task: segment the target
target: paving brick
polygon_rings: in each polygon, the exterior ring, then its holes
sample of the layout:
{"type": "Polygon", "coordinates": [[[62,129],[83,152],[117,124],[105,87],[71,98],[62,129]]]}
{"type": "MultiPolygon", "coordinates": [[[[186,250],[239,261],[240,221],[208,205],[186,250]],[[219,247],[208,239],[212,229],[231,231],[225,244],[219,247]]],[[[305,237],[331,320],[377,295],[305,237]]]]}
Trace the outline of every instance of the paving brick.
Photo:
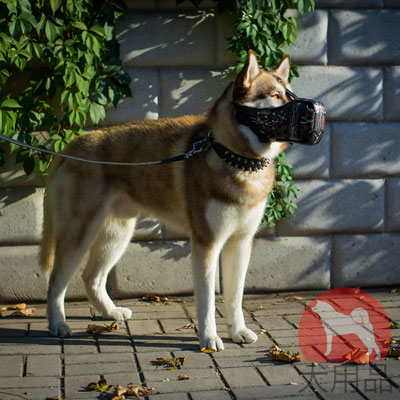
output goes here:
{"type": "Polygon", "coordinates": [[[157,70],[147,69],[143,70],[139,69],[130,69],[126,70],[131,78],[130,88],[132,93],[132,97],[126,98],[120,101],[117,108],[111,107],[107,108],[106,119],[101,125],[115,125],[130,122],[135,120],[152,119],[157,119],[159,116],[159,74],[157,70]]]}
{"type": "Polygon", "coordinates": [[[68,376],[96,375],[102,375],[120,373],[126,373],[124,372],[129,371],[136,376],[135,382],[139,381],[137,370],[135,363],[133,359],[129,362],[116,362],[118,359],[118,355],[116,355],[113,360],[115,362],[101,362],[85,364],[71,365],[66,365],[65,370],[65,375],[68,376]]]}
{"type": "Polygon", "coordinates": [[[17,337],[13,338],[0,338],[0,354],[3,358],[3,355],[8,355],[27,354],[29,348],[29,353],[37,355],[40,354],[44,355],[53,354],[59,354],[61,351],[60,340],[52,337],[46,338],[17,337]]]}
{"type": "Polygon", "coordinates": [[[324,10],[317,10],[303,17],[302,18],[297,10],[289,10],[286,16],[292,16],[297,19],[298,29],[298,35],[295,43],[285,48],[285,51],[290,55],[292,60],[297,64],[326,65],[328,60],[328,43],[327,39],[328,25],[328,11],[324,10]]]}
{"type": "Polygon", "coordinates": [[[394,10],[331,10],[329,46],[329,57],[330,63],[343,65],[348,64],[396,64],[400,54],[400,46],[396,38],[400,35],[400,28],[398,24],[400,13],[394,10]]]}
{"type": "Polygon", "coordinates": [[[177,381],[177,377],[181,374],[184,373],[188,375],[194,380],[205,380],[214,379],[218,377],[214,368],[203,368],[200,364],[197,369],[192,369],[186,372],[185,363],[181,369],[173,370],[161,369],[153,370],[148,370],[144,371],[144,377],[148,386],[156,386],[160,382],[169,380],[170,382],[177,381]]]}
{"type": "Polygon", "coordinates": [[[78,338],[74,338],[70,338],[64,339],[64,352],[66,355],[71,354],[90,354],[97,353],[98,351],[95,339],[78,338]]]}
{"type": "Polygon", "coordinates": [[[400,173],[400,166],[398,162],[398,153],[397,149],[400,147],[400,139],[398,133],[400,128],[400,124],[394,123],[340,123],[336,124],[332,124],[332,143],[331,178],[375,178],[393,176],[398,176],[400,173]]]}
{"type": "Polygon", "coordinates": [[[292,172],[293,177],[295,180],[300,179],[308,179],[329,178],[330,160],[331,156],[330,155],[331,132],[330,124],[326,124],[325,131],[323,138],[319,144],[315,146],[305,146],[297,145],[289,146],[286,150],[286,154],[287,162],[293,165],[292,172]]]}
{"type": "Polygon", "coordinates": [[[295,93],[300,97],[315,99],[323,102],[326,107],[328,120],[364,121],[381,121],[383,118],[383,69],[374,67],[312,66],[299,66],[300,77],[292,82],[292,87],[295,93]],[[368,81],[368,85],[364,84],[368,81]]]}
{"type": "Polygon", "coordinates": [[[11,324],[7,324],[7,326],[0,330],[0,337],[23,337],[27,334],[28,328],[27,324],[15,324],[9,323],[11,324]]]}
{"type": "Polygon", "coordinates": [[[223,70],[190,68],[191,69],[169,69],[161,70],[161,117],[176,117],[188,114],[201,114],[205,112],[223,92],[233,78],[233,74],[223,70]]]}
{"type": "Polygon", "coordinates": [[[330,250],[330,243],[329,239],[322,237],[281,237],[273,239],[257,239],[254,241],[252,254],[246,280],[245,289],[248,291],[262,291],[320,288],[329,288],[329,283],[330,261],[329,262],[330,250]]]}
{"type": "Polygon", "coordinates": [[[334,240],[333,255],[334,262],[333,267],[334,274],[333,283],[335,287],[347,286],[354,287],[361,286],[366,287],[370,286],[391,285],[395,285],[400,283],[400,276],[398,273],[398,249],[400,245],[400,239],[399,235],[384,234],[380,235],[372,235],[336,236],[334,240]]]}
{"type": "Polygon", "coordinates": [[[400,101],[400,67],[385,67],[384,93],[384,101],[385,119],[392,121],[400,121],[400,113],[398,105],[400,101]]]}
{"type": "Polygon", "coordinates": [[[5,244],[30,244],[39,242],[41,235],[41,224],[43,216],[43,189],[27,188],[11,188],[7,189],[0,189],[0,207],[1,211],[0,220],[0,243],[5,244]]]}
{"type": "Polygon", "coordinates": [[[157,334],[162,334],[162,331],[160,326],[157,321],[158,320],[142,320],[140,321],[129,321],[128,324],[132,336],[152,335],[157,334]]]}
{"type": "Polygon", "coordinates": [[[64,356],[64,362],[66,366],[73,365],[77,365],[92,364],[101,363],[124,362],[133,362],[133,354],[126,352],[127,353],[118,354],[117,358],[112,354],[104,354],[100,353],[90,354],[69,354],[64,356]]]}
{"type": "Polygon", "coordinates": [[[266,380],[269,385],[287,385],[291,382],[296,383],[303,384],[304,380],[299,374],[292,364],[288,364],[284,365],[280,365],[266,366],[258,367],[258,369],[266,380]]]}
{"type": "Polygon", "coordinates": [[[132,343],[129,337],[122,336],[118,337],[116,336],[114,337],[102,336],[97,339],[99,348],[101,353],[115,353],[113,354],[120,353],[133,353],[132,343]]]}
{"type": "Polygon", "coordinates": [[[216,377],[215,379],[199,380],[184,380],[171,382],[162,382],[158,383],[156,389],[156,393],[163,393],[184,392],[188,392],[203,391],[205,387],[210,390],[214,390],[223,389],[223,385],[221,380],[216,377]]]}
{"type": "Polygon", "coordinates": [[[371,180],[335,180],[325,181],[321,180],[305,181],[299,181],[295,183],[300,189],[298,195],[296,217],[282,222],[277,227],[278,235],[286,236],[301,235],[354,232],[381,232],[384,228],[384,181],[379,179],[371,180]]]}
{"type": "Polygon", "coordinates": [[[50,376],[54,376],[58,377],[62,375],[61,370],[61,360],[60,355],[29,355],[27,359],[26,371],[33,376],[39,377],[50,376]]]}
{"type": "Polygon", "coordinates": [[[226,390],[221,390],[215,391],[209,390],[211,391],[206,391],[194,392],[190,393],[192,400],[227,400],[232,399],[226,390]]]}
{"type": "Polygon", "coordinates": [[[242,388],[256,386],[260,386],[264,384],[263,380],[255,368],[247,367],[237,367],[235,368],[224,368],[222,372],[223,376],[226,380],[231,388],[242,388]]]}
{"type": "Polygon", "coordinates": [[[27,392],[32,388],[47,388],[51,387],[58,388],[59,386],[59,378],[53,377],[38,377],[26,376],[28,377],[23,377],[13,378],[15,377],[0,378],[0,388],[15,388],[26,389],[27,392]]]}
{"type": "Polygon", "coordinates": [[[234,389],[233,388],[233,392],[237,399],[244,400],[272,399],[281,398],[287,398],[294,397],[298,400],[315,399],[317,398],[310,389],[302,385],[294,386],[290,386],[276,385],[274,386],[262,386],[246,388],[234,389]]]}
{"type": "Polygon", "coordinates": [[[23,357],[21,356],[6,356],[2,355],[0,359],[0,377],[21,377],[22,375],[24,363],[23,362],[23,357]]]}
{"type": "Polygon", "coordinates": [[[10,389],[6,389],[5,393],[9,396],[5,397],[2,392],[2,399],[7,400],[13,400],[19,398],[27,399],[32,400],[42,400],[46,398],[51,398],[62,395],[58,387],[49,387],[47,388],[41,387],[39,388],[22,388],[16,389],[12,388],[10,389]]]}
{"type": "Polygon", "coordinates": [[[72,376],[68,376],[64,379],[65,385],[65,399],[75,399],[80,398],[78,399],[89,398],[98,398],[100,392],[92,393],[87,390],[88,384],[92,382],[96,382],[100,379],[100,375],[94,374],[96,375],[72,376]]]}
{"type": "Polygon", "coordinates": [[[256,317],[257,322],[261,324],[262,325],[264,329],[270,330],[271,329],[276,330],[283,329],[287,329],[291,327],[291,325],[287,322],[280,316],[272,316],[266,317],[258,316],[260,317],[256,317]]]}
{"type": "Polygon", "coordinates": [[[120,46],[121,59],[125,67],[144,67],[189,66],[194,65],[199,66],[214,65],[215,61],[216,47],[214,38],[215,32],[215,19],[209,14],[200,14],[195,12],[182,14],[164,13],[153,13],[127,12],[123,21],[119,23],[117,29],[120,46]]]}

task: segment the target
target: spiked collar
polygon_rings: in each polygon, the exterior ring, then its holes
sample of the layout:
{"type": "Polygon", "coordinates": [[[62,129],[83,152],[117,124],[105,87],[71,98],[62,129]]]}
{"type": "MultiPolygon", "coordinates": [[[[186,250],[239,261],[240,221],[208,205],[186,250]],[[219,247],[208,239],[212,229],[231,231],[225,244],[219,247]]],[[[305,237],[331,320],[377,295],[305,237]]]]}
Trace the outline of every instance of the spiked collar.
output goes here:
{"type": "Polygon", "coordinates": [[[220,143],[216,142],[212,139],[211,144],[214,150],[218,156],[228,164],[236,168],[249,172],[256,172],[265,168],[272,162],[268,159],[262,158],[248,158],[233,152],[226,147],[220,143]]]}

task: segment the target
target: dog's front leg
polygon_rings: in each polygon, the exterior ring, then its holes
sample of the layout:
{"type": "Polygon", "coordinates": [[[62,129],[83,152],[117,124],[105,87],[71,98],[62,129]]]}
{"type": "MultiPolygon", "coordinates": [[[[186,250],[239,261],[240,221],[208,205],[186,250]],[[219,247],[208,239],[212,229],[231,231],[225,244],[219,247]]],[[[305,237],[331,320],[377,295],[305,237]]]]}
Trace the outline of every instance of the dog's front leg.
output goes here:
{"type": "Polygon", "coordinates": [[[220,249],[216,249],[215,247],[202,245],[193,238],[191,244],[192,262],[194,286],[196,300],[198,325],[199,329],[200,347],[216,351],[220,351],[224,350],[223,342],[217,334],[215,315],[215,279],[216,271],[220,249]]]}
{"type": "Polygon", "coordinates": [[[242,307],[243,294],[245,279],[250,257],[252,245],[252,236],[244,237],[233,237],[226,243],[222,252],[222,270],[223,280],[224,300],[230,335],[233,341],[237,343],[243,342],[250,343],[257,341],[257,335],[252,331],[246,327],[243,314],[242,307]]]}

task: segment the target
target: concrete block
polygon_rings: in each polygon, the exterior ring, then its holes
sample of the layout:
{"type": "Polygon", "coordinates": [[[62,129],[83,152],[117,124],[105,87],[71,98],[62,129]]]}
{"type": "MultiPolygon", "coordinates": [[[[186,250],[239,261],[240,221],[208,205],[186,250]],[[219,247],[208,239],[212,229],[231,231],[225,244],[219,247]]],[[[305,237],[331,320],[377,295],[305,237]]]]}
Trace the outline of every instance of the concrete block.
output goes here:
{"type": "MultiPolygon", "coordinates": [[[[159,241],[155,242],[149,242],[131,243],[119,262],[111,274],[109,281],[110,292],[115,298],[134,297],[149,293],[166,294],[184,294],[193,293],[192,274],[189,243],[178,241],[159,241]]],[[[216,291],[219,292],[219,278],[217,275],[216,280],[216,291]]]]}
{"type": "MultiPolygon", "coordinates": [[[[39,246],[11,246],[9,247],[0,247],[1,260],[0,263],[0,274],[3,278],[0,282],[0,302],[9,303],[21,301],[45,301],[47,297],[47,279],[41,271],[38,265],[39,246]]],[[[86,292],[83,286],[82,278],[80,278],[82,267],[71,279],[68,288],[66,298],[70,300],[86,298],[86,292]]]]}
{"type": "Polygon", "coordinates": [[[399,0],[384,0],[384,7],[387,8],[400,8],[400,2],[397,1],[399,0]]]}
{"type": "Polygon", "coordinates": [[[171,70],[161,70],[161,117],[174,117],[181,116],[185,114],[197,114],[204,113],[222,93],[234,77],[234,74],[221,70],[190,69],[180,70],[171,70]]]}
{"type": "Polygon", "coordinates": [[[379,121],[383,119],[383,73],[380,68],[368,67],[343,67],[331,66],[327,67],[315,66],[299,67],[300,78],[293,80],[292,86],[296,94],[300,97],[312,98],[323,102],[327,108],[327,120],[366,121],[379,121]]]}
{"type": "Polygon", "coordinates": [[[301,17],[298,11],[292,9],[288,11],[287,15],[295,18],[298,24],[298,36],[294,44],[285,48],[285,51],[290,55],[292,60],[297,64],[326,65],[328,60],[328,43],[327,39],[328,25],[328,11],[324,10],[317,10],[314,12],[301,17]]]}
{"type": "Polygon", "coordinates": [[[330,157],[330,145],[331,139],[330,128],[330,124],[327,124],[325,130],[324,136],[319,144],[315,146],[307,146],[295,145],[289,146],[286,150],[287,161],[293,166],[292,173],[294,179],[308,179],[327,178],[329,177],[330,157]]]}
{"type": "Polygon", "coordinates": [[[124,2],[128,9],[139,10],[155,10],[157,6],[157,0],[125,0],[124,2]]]}
{"type": "MultiPolygon", "coordinates": [[[[158,0],[158,8],[161,10],[192,10],[197,9],[191,1],[185,0],[184,2],[177,4],[176,0],[158,0]]],[[[199,9],[202,9],[215,8],[215,3],[211,0],[202,0],[199,6],[199,9]]]]}
{"type": "Polygon", "coordinates": [[[131,12],[126,13],[124,20],[117,27],[117,34],[120,45],[121,59],[125,67],[160,67],[183,66],[208,66],[215,65],[216,54],[215,27],[215,20],[212,14],[208,13],[193,12],[182,14],[145,13],[131,12]]]}
{"type": "Polygon", "coordinates": [[[43,213],[43,189],[27,188],[10,188],[6,189],[0,189],[0,243],[5,244],[29,244],[38,243],[41,237],[43,213]]]}
{"type": "Polygon", "coordinates": [[[400,11],[390,10],[335,10],[331,12],[329,40],[329,60],[331,64],[347,65],[362,64],[396,64],[400,56],[400,44],[397,39],[400,34],[400,26],[398,23],[400,15],[400,11]]]}
{"type": "Polygon", "coordinates": [[[385,120],[398,121],[400,120],[400,111],[398,105],[400,102],[400,67],[387,67],[385,70],[384,93],[384,100],[385,120]]]}
{"type": "Polygon", "coordinates": [[[7,187],[36,187],[44,185],[44,180],[41,174],[37,169],[31,175],[27,176],[24,171],[21,164],[16,164],[15,159],[15,155],[8,155],[9,150],[9,146],[4,143],[0,145],[1,150],[4,152],[5,163],[0,169],[0,188],[7,187]]]}
{"type": "Polygon", "coordinates": [[[400,172],[400,165],[398,162],[398,156],[400,145],[400,139],[399,135],[400,123],[341,123],[332,125],[332,130],[331,177],[336,178],[367,178],[378,177],[399,176],[400,172]]]}
{"type": "Polygon", "coordinates": [[[386,229],[390,232],[400,232],[400,179],[388,179],[386,186],[386,202],[387,206],[386,221],[386,229]]]}
{"type": "Polygon", "coordinates": [[[132,120],[155,119],[159,118],[159,75],[158,71],[150,69],[141,70],[139,69],[128,69],[127,71],[131,78],[130,88],[132,93],[132,97],[123,99],[115,109],[113,106],[108,107],[107,110],[106,118],[102,125],[114,125],[134,121],[132,120]]]}
{"type": "Polygon", "coordinates": [[[216,44],[217,48],[216,53],[216,65],[219,67],[225,67],[236,66],[237,60],[237,56],[235,52],[226,49],[228,43],[227,39],[237,33],[236,28],[234,24],[235,20],[235,16],[229,13],[216,13],[215,17],[216,19],[216,44]]]}
{"type": "Polygon", "coordinates": [[[400,236],[393,234],[385,234],[381,235],[336,236],[334,239],[333,254],[333,282],[336,287],[346,286],[355,287],[359,286],[364,287],[374,287],[400,284],[399,256],[400,236]]]}
{"type": "Polygon", "coordinates": [[[245,387],[260,386],[264,384],[263,380],[255,368],[245,367],[237,367],[235,368],[225,368],[223,371],[223,375],[228,383],[230,388],[241,388],[245,387]]]}
{"type": "MultiPolygon", "coordinates": [[[[361,0],[363,1],[357,0],[315,0],[316,8],[324,8],[322,7],[331,8],[382,8],[384,0],[361,0]]],[[[392,0],[395,2],[397,0],[392,0]]],[[[387,0],[385,1],[391,1],[387,0]]]]}
{"type": "Polygon", "coordinates": [[[384,227],[384,180],[346,180],[330,181],[316,180],[295,182],[300,189],[298,195],[296,217],[279,223],[277,227],[277,233],[281,236],[299,236],[303,235],[354,232],[381,232],[384,227]]]}
{"type": "Polygon", "coordinates": [[[325,237],[283,237],[272,239],[255,239],[249,269],[247,274],[245,288],[247,292],[262,291],[266,291],[312,289],[321,289],[328,288],[330,281],[330,239],[325,237]]]}

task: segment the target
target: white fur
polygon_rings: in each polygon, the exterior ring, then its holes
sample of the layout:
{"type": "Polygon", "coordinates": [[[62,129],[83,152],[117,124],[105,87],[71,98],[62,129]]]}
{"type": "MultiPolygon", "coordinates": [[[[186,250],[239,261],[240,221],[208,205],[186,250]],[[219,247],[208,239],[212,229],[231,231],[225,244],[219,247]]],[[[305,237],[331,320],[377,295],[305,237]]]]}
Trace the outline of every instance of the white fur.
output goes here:
{"type": "Polygon", "coordinates": [[[216,200],[209,200],[206,210],[206,219],[215,239],[215,245],[207,267],[199,268],[202,262],[196,261],[196,249],[193,255],[195,279],[198,296],[198,307],[199,327],[204,326],[205,337],[200,339],[202,345],[207,345],[219,350],[223,349],[222,341],[217,334],[215,322],[214,300],[215,278],[218,256],[222,248],[223,287],[228,327],[232,339],[236,342],[255,342],[258,336],[245,326],[242,308],[242,301],[245,277],[250,257],[252,239],[258,227],[264,211],[264,201],[249,210],[236,206],[229,206],[216,200]]]}
{"type": "Polygon", "coordinates": [[[282,150],[282,143],[280,142],[261,143],[256,136],[252,130],[248,127],[244,125],[239,125],[239,130],[242,135],[248,139],[251,150],[257,155],[264,158],[275,159],[279,154],[282,150]]]}

